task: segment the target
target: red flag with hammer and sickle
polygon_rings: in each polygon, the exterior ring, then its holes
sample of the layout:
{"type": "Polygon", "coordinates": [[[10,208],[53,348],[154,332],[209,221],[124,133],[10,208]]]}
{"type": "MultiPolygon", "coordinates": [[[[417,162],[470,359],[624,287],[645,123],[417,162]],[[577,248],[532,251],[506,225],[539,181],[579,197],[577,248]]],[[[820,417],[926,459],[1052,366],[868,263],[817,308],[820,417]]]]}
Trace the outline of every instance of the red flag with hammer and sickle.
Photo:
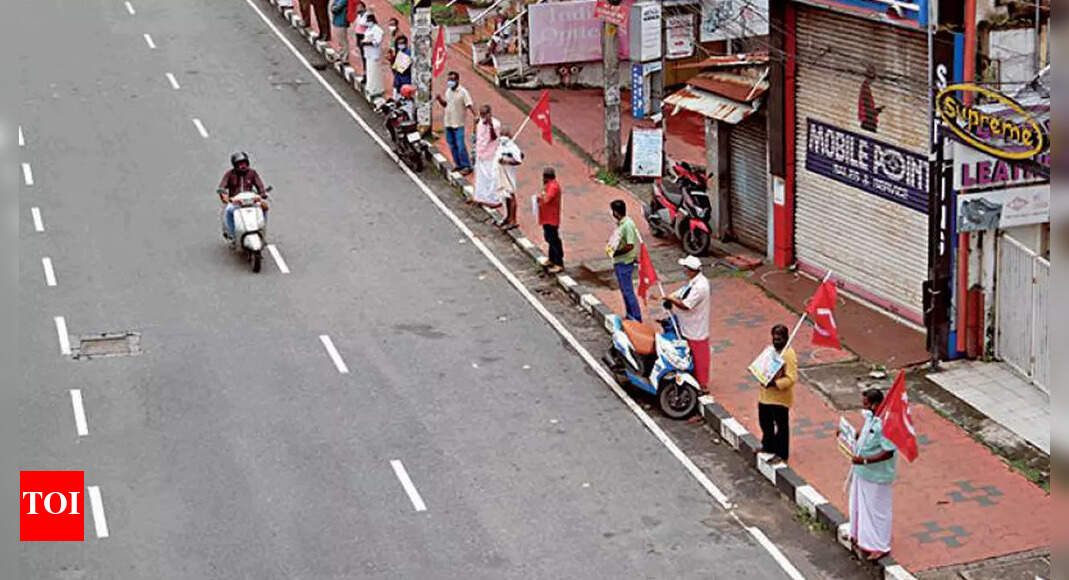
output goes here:
{"type": "Polygon", "coordinates": [[[842,349],[833,313],[837,299],[836,286],[831,282],[826,280],[821,283],[817,291],[806,309],[807,314],[813,323],[812,341],[814,345],[842,349]]]}
{"type": "Polygon", "coordinates": [[[543,90],[542,94],[538,102],[530,112],[530,118],[541,130],[543,139],[548,143],[552,144],[552,124],[550,116],[549,94],[547,90],[543,90]]]}
{"type": "Polygon", "coordinates": [[[444,37],[444,28],[439,25],[438,34],[434,45],[432,62],[433,66],[432,73],[432,78],[435,78],[445,71],[446,57],[446,51],[444,37]]]}

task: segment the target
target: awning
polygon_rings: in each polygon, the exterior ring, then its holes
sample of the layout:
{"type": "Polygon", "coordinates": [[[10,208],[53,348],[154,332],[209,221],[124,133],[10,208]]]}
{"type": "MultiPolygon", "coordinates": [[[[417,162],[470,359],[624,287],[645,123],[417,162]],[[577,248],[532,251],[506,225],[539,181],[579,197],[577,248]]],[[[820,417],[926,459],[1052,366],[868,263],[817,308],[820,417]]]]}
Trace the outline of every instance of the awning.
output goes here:
{"type": "Polygon", "coordinates": [[[731,124],[737,124],[748,117],[759,109],[761,103],[757,100],[746,103],[731,100],[703,90],[688,86],[665,98],[664,103],[670,106],[691,111],[706,117],[711,118],[731,124]]]}

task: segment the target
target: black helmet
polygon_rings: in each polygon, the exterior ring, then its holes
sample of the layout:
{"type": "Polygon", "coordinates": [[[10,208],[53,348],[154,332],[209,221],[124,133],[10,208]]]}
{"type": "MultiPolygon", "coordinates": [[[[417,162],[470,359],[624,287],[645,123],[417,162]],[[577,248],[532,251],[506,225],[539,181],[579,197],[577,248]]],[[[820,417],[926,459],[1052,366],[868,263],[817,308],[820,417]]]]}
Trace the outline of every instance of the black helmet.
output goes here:
{"type": "Polygon", "coordinates": [[[230,160],[232,167],[236,169],[239,163],[244,162],[248,165],[250,163],[249,158],[247,153],[242,151],[238,152],[231,153],[230,160]]]}

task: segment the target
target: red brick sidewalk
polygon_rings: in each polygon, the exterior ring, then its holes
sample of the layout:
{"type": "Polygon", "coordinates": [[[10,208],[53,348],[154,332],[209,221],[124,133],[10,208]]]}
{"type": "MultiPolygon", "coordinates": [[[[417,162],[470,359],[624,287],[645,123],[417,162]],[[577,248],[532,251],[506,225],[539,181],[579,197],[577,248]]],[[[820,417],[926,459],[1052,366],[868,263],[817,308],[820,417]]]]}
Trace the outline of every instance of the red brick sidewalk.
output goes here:
{"type": "MultiPolygon", "coordinates": [[[[926,406],[914,403],[913,416],[920,438],[921,456],[914,464],[900,463],[900,481],[895,484],[894,558],[914,572],[1049,546],[1054,528],[1050,496],[1007,467],[999,458],[926,406]]],[[[713,349],[711,389],[715,398],[752,432],[759,435],[756,413],[757,386],[745,369],[753,357],[768,343],[770,326],[777,323],[792,324],[797,316],[756,286],[739,278],[719,277],[712,280],[711,345],[713,349]]],[[[604,257],[602,249],[614,225],[607,206],[612,199],[624,198],[632,215],[641,216],[639,202],[627,192],[592,181],[592,169],[564,144],[546,145],[535,130],[526,130],[517,140],[528,158],[519,171],[521,230],[532,240],[541,241],[541,232],[530,215],[528,197],[539,190],[542,166],[555,166],[564,191],[562,210],[566,265],[604,257]]],[[[835,435],[839,414],[808,386],[799,384],[791,417],[791,467],[845,514],[848,509],[843,484],[848,465],[836,448],[835,435]]],[[[863,346],[862,356],[870,360],[910,362],[917,357],[916,334],[872,334],[872,328],[895,326],[876,314],[859,311],[857,328],[843,328],[843,341],[852,348],[854,339],[863,346]],[[881,346],[881,342],[906,342],[905,347],[881,346]]],[[[450,49],[446,68],[459,71],[477,106],[489,103],[499,119],[518,128],[525,115],[473,70],[469,56],[450,49]]],[[[794,344],[803,367],[852,359],[851,353],[812,346],[808,327],[800,332],[794,344]]],[[[596,117],[591,111],[582,120],[570,117],[569,108],[553,111],[556,127],[566,124],[569,134],[588,134],[596,117]]],[[[409,24],[384,0],[368,0],[383,26],[390,16],[398,15],[405,35],[409,24]]],[[[601,289],[596,295],[617,313],[623,312],[618,291],[601,289]]],[[[795,308],[805,289],[777,288],[795,308]]],[[[642,219],[636,221],[650,245],[675,245],[649,236],[642,219]]],[[[438,148],[449,158],[443,139],[438,148]]],[[[435,118],[441,119],[441,109],[435,105],[435,118]]],[[[349,60],[359,71],[358,57],[349,60]]]]}

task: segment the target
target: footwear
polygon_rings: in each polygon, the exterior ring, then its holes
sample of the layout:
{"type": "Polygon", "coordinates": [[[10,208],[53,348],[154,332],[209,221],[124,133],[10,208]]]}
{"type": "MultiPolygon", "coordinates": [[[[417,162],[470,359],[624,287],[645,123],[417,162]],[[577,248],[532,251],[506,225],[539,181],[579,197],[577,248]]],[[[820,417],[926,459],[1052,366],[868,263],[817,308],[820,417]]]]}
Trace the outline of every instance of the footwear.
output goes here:
{"type": "Polygon", "coordinates": [[[785,462],[785,460],[777,455],[773,455],[768,461],[769,466],[770,465],[777,465],[785,462]]]}
{"type": "Polygon", "coordinates": [[[466,167],[458,171],[462,174],[466,176],[472,174],[474,170],[470,167],[466,167]]]}
{"type": "Polygon", "coordinates": [[[563,267],[562,267],[558,265],[553,265],[547,268],[547,272],[552,273],[550,274],[555,274],[563,271],[563,267]]]}

